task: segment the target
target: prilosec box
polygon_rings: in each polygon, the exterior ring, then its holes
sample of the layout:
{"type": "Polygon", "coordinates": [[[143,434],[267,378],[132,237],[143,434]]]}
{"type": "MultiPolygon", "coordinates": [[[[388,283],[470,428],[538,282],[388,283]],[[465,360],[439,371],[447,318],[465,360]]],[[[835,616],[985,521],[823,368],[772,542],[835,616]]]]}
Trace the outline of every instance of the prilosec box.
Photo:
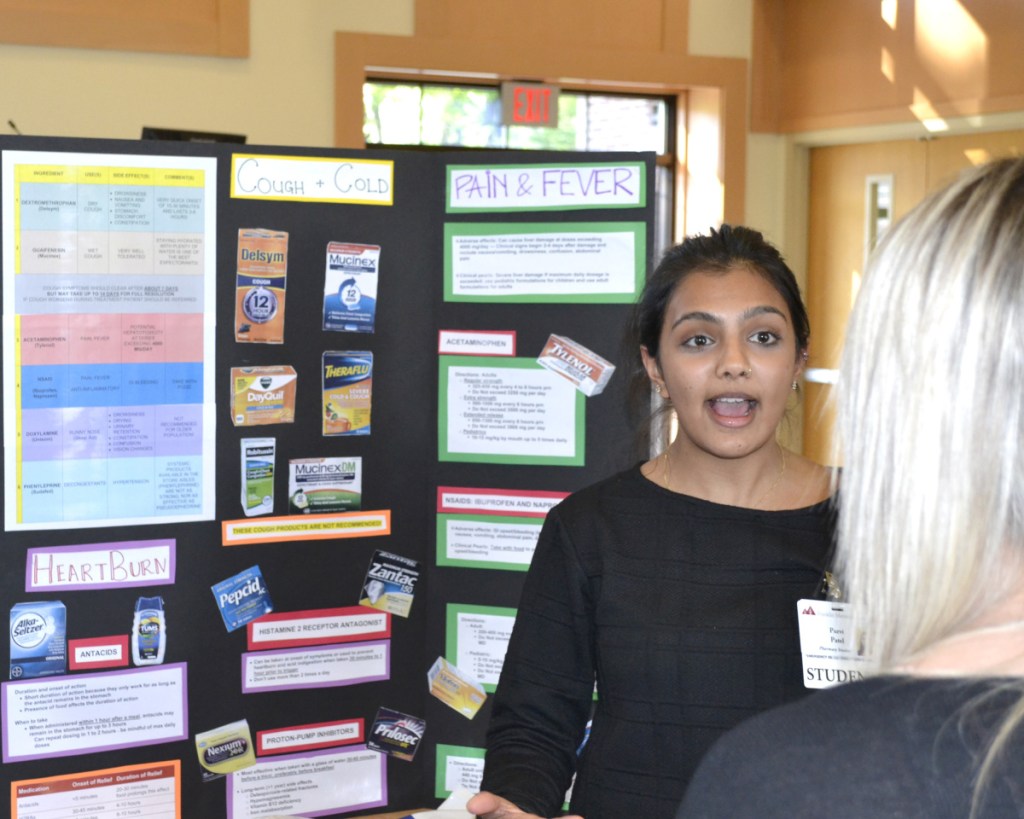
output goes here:
{"type": "Polygon", "coordinates": [[[247,426],[294,422],[297,384],[297,374],[292,366],[277,365],[273,366],[232,368],[230,373],[232,385],[231,398],[232,419],[235,426],[247,426]]]}
{"type": "Polygon", "coordinates": [[[412,760],[421,743],[426,727],[423,719],[384,707],[380,707],[366,742],[369,749],[408,761],[412,760]]]}
{"type": "Polygon", "coordinates": [[[62,674],[66,672],[67,651],[66,634],[66,607],[60,600],[16,603],[10,610],[10,678],[14,680],[62,674]]]}

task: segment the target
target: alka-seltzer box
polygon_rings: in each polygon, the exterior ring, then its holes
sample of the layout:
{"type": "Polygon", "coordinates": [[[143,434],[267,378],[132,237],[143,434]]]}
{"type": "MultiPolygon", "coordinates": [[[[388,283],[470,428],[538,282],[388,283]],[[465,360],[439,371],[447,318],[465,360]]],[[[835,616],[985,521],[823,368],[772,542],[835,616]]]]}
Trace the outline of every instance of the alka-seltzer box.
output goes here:
{"type": "Polygon", "coordinates": [[[327,351],[322,354],[322,397],[323,411],[322,432],[324,436],[369,435],[371,428],[371,409],[373,354],[367,351],[327,351]]]}
{"type": "Polygon", "coordinates": [[[385,551],[376,550],[372,558],[364,582],[363,591],[359,604],[363,606],[385,611],[397,616],[408,618],[420,574],[420,565],[418,561],[385,551]]]}
{"type": "Polygon", "coordinates": [[[361,505],[362,457],[321,457],[289,460],[289,514],[330,513],[360,511],[361,505]]]}
{"type": "Polygon", "coordinates": [[[369,749],[411,762],[425,733],[425,720],[384,707],[379,707],[370,733],[366,740],[366,745],[369,749]]]}
{"type": "Polygon", "coordinates": [[[260,617],[273,611],[273,605],[259,566],[255,565],[212,586],[212,591],[226,627],[229,632],[233,631],[260,617]]]}
{"type": "Polygon", "coordinates": [[[536,361],[546,368],[561,375],[569,380],[588,397],[598,394],[604,389],[615,369],[614,365],[581,345],[566,337],[551,334],[536,361]]]}
{"type": "Polygon", "coordinates": [[[451,664],[443,657],[439,657],[428,672],[428,685],[431,694],[467,718],[472,720],[486,699],[486,694],[480,684],[460,671],[457,667],[451,664]]]}
{"type": "Polygon", "coordinates": [[[323,312],[323,330],[371,333],[374,331],[377,302],[378,265],[381,246],[335,242],[330,242],[327,247],[323,312]]]}
{"type": "Polygon", "coordinates": [[[297,374],[290,365],[232,368],[230,372],[232,385],[231,404],[232,419],[235,426],[248,426],[294,422],[297,381],[297,374]]]}
{"type": "Polygon", "coordinates": [[[61,601],[40,601],[14,604],[10,612],[10,678],[14,680],[62,674],[66,672],[67,655],[66,626],[66,607],[61,601]]]}
{"type": "Polygon", "coordinates": [[[255,228],[241,228],[238,234],[236,281],[235,337],[237,342],[284,343],[285,302],[288,248],[288,232],[255,228]]]}

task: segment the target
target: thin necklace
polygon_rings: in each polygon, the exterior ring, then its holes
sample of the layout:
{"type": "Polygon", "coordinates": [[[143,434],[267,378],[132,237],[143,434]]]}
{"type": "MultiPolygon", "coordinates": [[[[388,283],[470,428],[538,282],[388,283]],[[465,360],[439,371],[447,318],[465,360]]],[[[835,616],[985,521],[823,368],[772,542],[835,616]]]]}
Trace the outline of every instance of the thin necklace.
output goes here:
{"type": "MultiPolygon", "coordinates": [[[[768,495],[770,495],[778,486],[786,470],[786,458],[785,449],[776,441],[780,453],[781,461],[779,470],[772,483],[764,493],[754,502],[750,508],[758,508],[768,495]]],[[[664,485],[667,490],[672,491],[671,486],[671,463],[669,457],[669,451],[667,447],[662,454],[664,478],[664,485]]]]}
{"type": "Polygon", "coordinates": [[[786,466],[786,460],[785,449],[776,441],[777,446],[779,450],[781,458],[781,463],[780,468],[769,488],[753,503],[752,508],[758,508],[768,495],[770,495],[778,486],[785,472],[786,466]]]}

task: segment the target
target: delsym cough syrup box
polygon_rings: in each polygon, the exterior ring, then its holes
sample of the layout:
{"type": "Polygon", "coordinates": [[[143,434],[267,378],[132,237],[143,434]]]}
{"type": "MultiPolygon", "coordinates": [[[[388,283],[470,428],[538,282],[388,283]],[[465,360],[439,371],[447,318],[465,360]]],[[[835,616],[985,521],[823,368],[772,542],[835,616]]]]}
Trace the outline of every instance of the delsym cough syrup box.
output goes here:
{"type": "Polygon", "coordinates": [[[241,228],[238,234],[236,273],[236,298],[235,337],[237,342],[284,343],[285,300],[289,236],[287,232],[257,228],[241,228]]]}
{"type": "Polygon", "coordinates": [[[371,426],[371,410],[373,354],[367,351],[329,351],[323,353],[322,401],[323,407],[322,431],[325,436],[370,435],[371,426]]]}
{"type": "Polygon", "coordinates": [[[10,678],[14,680],[62,674],[66,673],[67,653],[66,628],[66,609],[64,603],[57,601],[15,603],[10,612],[10,678]]]}

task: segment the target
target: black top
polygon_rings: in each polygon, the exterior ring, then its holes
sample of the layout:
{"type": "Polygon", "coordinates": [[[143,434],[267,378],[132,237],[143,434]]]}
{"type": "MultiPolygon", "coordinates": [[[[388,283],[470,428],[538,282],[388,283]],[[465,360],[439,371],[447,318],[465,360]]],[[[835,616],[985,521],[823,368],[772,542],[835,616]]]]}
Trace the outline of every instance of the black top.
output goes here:
{"type": "MultiPolygon", "coordinates": [[[[973,776],[995,728],[1020,699],[1024,680],[970,680],[880,677],[821,691],[804,700],[756,717],[728,734],[709,753],[694,778],[676,819],[879,819],[968,819],[974,794],[973,776]]],[[[975,819],[1001,819],[1024,816],[1024,737],[1018,728],[997,765],[975,819]]]]}
{"type": "Polygon", "coordinates": [[[699,759],[718,736],[744,718],[804,694],[797,622],[797,599],[817,596],[831,544],[833,518],[829,501],[800,510],[765,512],[717,504],[669,492],[642,477],[638,466],[570,496],[548,513],[530,566],[493,705],[482,786],[541,816],[557,815],[577,764],[577,752],[592,705],[596,707],[590,737],[580,757],[570,810],[588,819],[671,818],[699,759]]]}

